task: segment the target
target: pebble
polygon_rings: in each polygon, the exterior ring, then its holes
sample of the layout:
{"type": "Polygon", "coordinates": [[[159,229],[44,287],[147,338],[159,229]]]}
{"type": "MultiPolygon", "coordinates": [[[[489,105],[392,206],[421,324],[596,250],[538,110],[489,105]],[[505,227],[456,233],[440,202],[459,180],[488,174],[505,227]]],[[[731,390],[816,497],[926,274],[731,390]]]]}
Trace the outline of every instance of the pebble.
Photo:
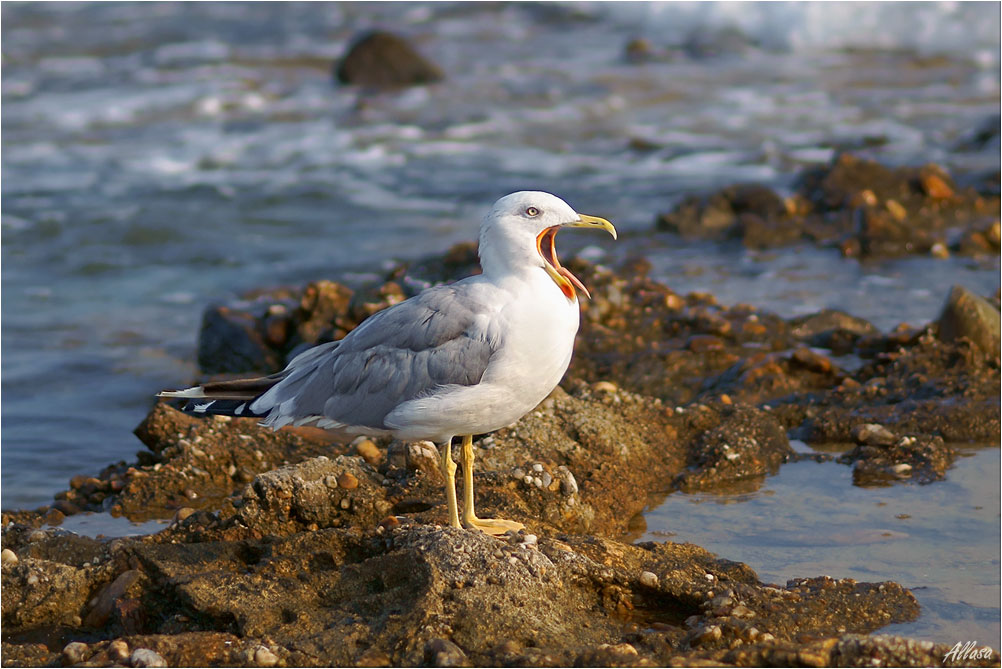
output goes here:
{"type": "Polygon", "coordinates": [[[26,584],[30,586],[34,586],[38,584],[40,579],[37,574],[32,573],[28,576],[26,580],[26,584]]]}
{"type": "Polygon", "coordinates": [[[352,490],[357,488],[359,484],[358,479],[350,472],[343,472],[337,479],[338,487],[348,490],[352,490]]]}
{"type": "Polygon", "coordinates": [[[891,469],[895,474],[903,476],[909,475],[912,470],[912,465],[905,463],[900,463],[892,466],[891,469]]]}
{"type": "Polygon", "coordinates": [[[152,650],[143,648],[140,648],[133,651],[129,659],[130,664],[134,667],[168,667],[167,663],[163,657],[158,653],[152,650]]]}
{"type": "Polygon", "coordinates": [[[657,587],[659,581],[658,577],[655,573],[648,571],[642,571],[639,577],[640,583],[646,587],[652,588],[657,587]]]}
{"type": "Polygon", "coordinates": [[[0,553],[0,562],[4,565],[16,565],[19,560],[16,554],[10,549],[3,549],[0,553]]]}
{"type": "Polygon", "coordinates": [[[383,456],[382,452],[374,442],[365,438],[356,445],[356,451],[369,465],[376,465],[380,463],[383,456]]]}
{"type": "Polygon", "coordinates": [[[536,535],[532,534],[526,534],[523,538],[522,545],[533,545],[537,544],[538,539],[536,535]]]}
{"type": "Polygon", "coordinates": [[[523,480],[526,475],[524,471],[520,468],[515,468],[512,472],[513,477],[519,480],[523,480]]]}
{"type": "Polygon", "coordinates": [[[562,465],[558,467],[557,466],[556,475],[560,482],[561,492],[567,496],[572,496],[578,492],[578,486],[575,478],[570,470],[566,466],[562,465]]]}
{"type": "Polygon", "coordinates": [[[540,473],[544,471],[544,469],[542,465],[538,463],[532,465],[532,470],[537,473],[540,473]]]}
{"type": "Polygon", "coordinates": [[[904,221],[908,215],[907,211],[904,206],[899,203],[896,200],[890,199],[885,202],[885,206],[889,213],[899,222],[904,221]]]}
{"type": "Polygon", "coordinates": [[[941,242],[935,242],[930,249],[930,255],[939,259],[946,259],[950,257],[950,253],[948,247],[941,242]]]}
{"type": "Polygon", "coordinates": [[[548,472],[544,472],[541,478],[543,487],[545,488],[549,488],[553,481],[553,477],[548,472]]]}
{"type": "Polygon", "coordinates": [[[523,479],[524,483],[531,485],[533,484],[533,477],[529,475],[526,475],[523,479]]]}
{"type": "Polygon", "coordinates": [[[189,507],[182,507],[176,512],[174,522],[177,523],[181,523],[197,511],[193,508],[189,507]]]}
{"type": "Polygon", "coordinates": [[[268,667],[275,666],[279,661],[278,656],[268,648],[264,646],[258,646],[254,653],[254,663],[259,666],[268,667]]]}
{"type": "Polygon", "coordinates": [[[859,444],[879,446],[890,446],[894,444],[897,439],[893,433],[885,427],[875,423],[856,425],[851,431],[851,437],[859,444]]]}
{"type": "Polygon", "coordinates": [[[87,657],[89,652],[89,648],[87,644],[82,642],[71,642],[64,647],[62,651],[63,658],[66,660],[67,664],[77,664],[83,662],[87,657]]]}
{"type": "Polygon", "coordinates": [[[349,498],[345,497],[340,500],[340,504],[339,505],[341,509],[345,510],[349,509],[351,502],[349,498]]]}
{"type": "Polygon", "coordinates": [[[747,607],[739,604],[739,605],[734,607],[731,611],[731,615],[735,617],[742,618],[752,618],[756,616],[756,613],[747,607]]]}
{"type": "Polygon", "coordinates": [[[532,481],[534,485],[538,488],[542,488],[543,486],[542,479],[539,477],[533,477],[532,481]]]}
{"type": "Polygon", "coordinates": [[[592,391],[598,393],[615,393],[618,389],[616,385],[608,381],[600,381],[592,384],[592,391]]]}
{"type": "Polygon", "coordinates": [[[109,659],[117,663],[123,663],[129,658],[129,648],[127,643],[119,638],[110,642],[108,650],[109,659]]]}

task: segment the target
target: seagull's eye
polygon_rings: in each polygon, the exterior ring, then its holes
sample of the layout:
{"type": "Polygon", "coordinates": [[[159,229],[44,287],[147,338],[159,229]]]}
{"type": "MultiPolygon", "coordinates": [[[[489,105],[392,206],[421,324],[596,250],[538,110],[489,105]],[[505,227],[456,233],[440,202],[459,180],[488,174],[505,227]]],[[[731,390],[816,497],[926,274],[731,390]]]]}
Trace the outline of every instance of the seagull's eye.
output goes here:
{"type": "Polygon", "coordinates": [[[530,206],[525,211],[526,215],[530,217],[535,217],[540,214],[540,210],[534,206],[530,206]]]}

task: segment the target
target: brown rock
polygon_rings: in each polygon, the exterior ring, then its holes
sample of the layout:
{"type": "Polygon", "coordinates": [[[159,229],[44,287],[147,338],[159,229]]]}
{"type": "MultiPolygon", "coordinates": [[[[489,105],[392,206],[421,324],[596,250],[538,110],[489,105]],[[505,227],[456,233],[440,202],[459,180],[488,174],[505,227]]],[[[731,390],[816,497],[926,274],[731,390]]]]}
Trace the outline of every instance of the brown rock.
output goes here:
{"type": "Polygon", "coordinates": [[[434,83],[441,80],[444,75],[438,66],[421,56],[407,40],[394,34],[378,31],[373,31],[359,36],[350,47],[348,52],[336,67],[335,76],[340,83],[378,87],[396,87],[434,83]]]}
{"type": "Polygon", "coordinates": [[[357,488],[359,484],[358,479],[350,472],[345,472],[338,476],[337,482],[338,487],[348,490],[353,490],[357,488]]]}
{"type": "Polygon", "coordinates": [[[973,342],[984,352],[997,358],[1000,354],[1000,343],[1002,324],[999,311],[985,299],[973,293],[962,286],[957,285],[952,288],[937,323],[939,337],[944,341],[953,341],[965,336],[973,342]]]}

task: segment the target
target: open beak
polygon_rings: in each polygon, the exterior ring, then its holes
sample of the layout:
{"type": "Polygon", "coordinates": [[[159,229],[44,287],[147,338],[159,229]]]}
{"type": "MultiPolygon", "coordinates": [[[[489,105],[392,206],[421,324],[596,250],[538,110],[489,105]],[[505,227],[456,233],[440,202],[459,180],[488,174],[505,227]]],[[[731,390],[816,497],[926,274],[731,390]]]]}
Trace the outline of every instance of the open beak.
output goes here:
{"type": "Polygon", "coordinates": [[[575,299],[577,289],[590,299],[590,293],[577,277],[559,263],[555,247],[555,238],[557,233],[561,228],[568,227],[603,229],[609,232],[616,240],[618,236],[616,229],[608,220],[598,217],[583,215],[579,215],[579,220],[545,228],[537,237],[537,249],[544,262],[544,268],[550,276],[569,300],[575,299]]]}

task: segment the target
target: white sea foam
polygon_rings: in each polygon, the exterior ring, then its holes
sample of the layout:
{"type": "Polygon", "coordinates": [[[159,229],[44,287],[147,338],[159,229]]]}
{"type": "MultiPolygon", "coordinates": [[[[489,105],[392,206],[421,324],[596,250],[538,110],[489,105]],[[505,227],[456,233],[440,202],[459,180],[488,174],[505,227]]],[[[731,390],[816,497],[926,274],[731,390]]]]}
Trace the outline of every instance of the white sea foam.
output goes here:
{"type": "Polygon", "coordinates": [[[767,48],[812,51],[852,48],[873,49],[914,49],[924,52],[968,53],[979,59],[992,56],[989,63],[998,63],[1000,16],[998,3],[966,2],[699,2],[601,3],[586,2],[581,7],[635,28],[650,39],[670,43],[681,42],[696,30],[736,28],[767,48]]]}

